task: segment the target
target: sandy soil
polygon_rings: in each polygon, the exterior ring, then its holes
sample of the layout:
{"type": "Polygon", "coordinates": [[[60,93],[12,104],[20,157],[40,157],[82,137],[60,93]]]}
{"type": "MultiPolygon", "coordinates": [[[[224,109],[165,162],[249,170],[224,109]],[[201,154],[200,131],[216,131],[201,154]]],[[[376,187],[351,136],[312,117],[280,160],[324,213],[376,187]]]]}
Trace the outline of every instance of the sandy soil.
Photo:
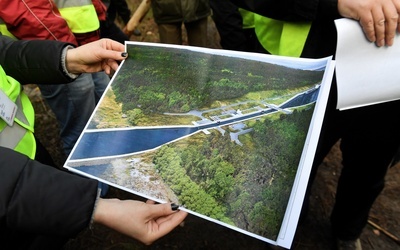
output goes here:
{"type": "MultiPolygon", "coordinates": [[[[210,222],[189,214],[184,224],[150,246],[145,246],[137,241],[98,225],[84,231],[65,245],[65,250],[80,249],[88,250],[93,249],[280,249],[280,247],[275,247],[261,241],[210,222]]],[[[340,172],[341,153],[336,145],[320,167],[312,193],[309,214],[305,221],[299,224],[292,247],[292,249],[334,249],[329,227],[329,216],[334,200],[337,177],[340,172]]],[[[365,229],[361,237],[363,249],[400,249],[400,245],[393,238],[400,238],[400,186],[397,182],[400,178],[400,168],[397,166],[389,170],[386,187],[376,202],[370,214],[370,220],[382,228],[381,230],[369,224],[365,229]]],[[[58,165],[62,167],[65,157],[61,152],[57,123],[53,114],[41,97],[40,92],[35,86],[29,86],[27,90],[34,104],[37,114],[36,134],[45,146],[49,149],[58,165]]],[[[158,42],[157,28],[150,12],[143,20],[139,28],[142,34],[141,36],[131,36],[132,41],[158,42]]],[[[111,187],[108,197],[117,197],[123,199],[143,199],[132,194],[111,187]]],[[[211,48],[218,48],[218,34],[210,20],[209,39],[211,48]]],[[[133,11],[141,0],[130,0],[130,5],[133,11]]]]}

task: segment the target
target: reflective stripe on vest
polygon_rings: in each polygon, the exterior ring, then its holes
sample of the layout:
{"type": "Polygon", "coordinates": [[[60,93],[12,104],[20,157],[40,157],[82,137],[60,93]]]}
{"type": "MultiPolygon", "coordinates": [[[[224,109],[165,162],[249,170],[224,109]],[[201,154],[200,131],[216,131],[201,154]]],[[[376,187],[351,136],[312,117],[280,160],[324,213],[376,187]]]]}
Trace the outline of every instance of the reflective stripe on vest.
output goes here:
{"type": "Polygon", "coordinates": [[[84,33],[92,32],[99,29],[100,25],[96,10],[91,0],[54,0],[62,16],[67,22],[69,27],[73,33],[81,34],[84,33]]]}
{"type": "Polygon", "coordinates": [[[266,50],[270,53],[274,55],[288,56],[295,57],[300,57],[302,52],[309,32],[311,27],[311,22],[286,22],[277,20],[254,14],[255,28],[255,32],[259,41],[266,50]]]}
{"type": "Polygon", "coordinates": [[[12,38],[17,40],[17,39],[14,35],[9,32],[7,27],[3,20],[0,17],[0,30],[1,34],[12,38]]]}
{"type": "Polygon", "coordinates": [[[23,91],[21,85],[16,80],[11,77],[7,76],[0,65],[0,88],[18,107],[14,122],[12,126],[8,126],[4,120],[0,119],[0,146],[9,148],[26,155],[33,160],[36,152],[36,142],[33,134],[34,128],[34,112],[33,107],[29,99],[23,91]]]}

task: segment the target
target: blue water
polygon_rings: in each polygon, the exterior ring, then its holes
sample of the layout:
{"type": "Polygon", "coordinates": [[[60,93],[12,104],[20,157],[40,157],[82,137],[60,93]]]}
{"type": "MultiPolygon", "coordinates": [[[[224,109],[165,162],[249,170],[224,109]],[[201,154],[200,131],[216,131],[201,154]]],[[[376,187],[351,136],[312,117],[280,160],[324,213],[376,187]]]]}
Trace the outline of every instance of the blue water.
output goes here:
{"type": "Polygon", "coordinates": [[[78,159],[108,156],[126,154],[152,149],[181,137],[191,134],[199,130],[195,127],[179,127],[175,128],[158,128],[123,130],[95,132],[85,132],[70,159],[78,159]]]}
{"type": "MultiPolygon", "coordinates": [[[[99,131],[85,132],[70,159],[72,160],[88,158],[102,157],[127,154],[153,149],[167,143],[185,136],[190,135],[203,129],[207,129],[245,120],[254,117],[267,114],[276,111],[274,110],[265,110],[260,113],[254,113],[236,118],[216,122],[198,126],[165,128],[134,128],[130,130],[99,131]]],[[[316,101],[319,92],[319,88],[315,88],[307,91],[293,98],[279,107],[282,108],[287,108],[299,106],[314,102],[316,101]]]]}

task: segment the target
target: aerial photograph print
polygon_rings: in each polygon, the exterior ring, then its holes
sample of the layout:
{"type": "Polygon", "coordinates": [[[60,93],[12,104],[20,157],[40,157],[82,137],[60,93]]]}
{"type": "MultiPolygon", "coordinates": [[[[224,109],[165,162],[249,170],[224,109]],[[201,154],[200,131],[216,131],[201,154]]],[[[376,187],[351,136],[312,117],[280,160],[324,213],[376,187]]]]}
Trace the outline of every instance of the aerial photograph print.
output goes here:
{"type": "Polygon", "coordinates": [[[104,182],[127,191],[158,202],[174,202],[190,213],[267,242],[283,246],[291,246],[319,134],[333,72],[333,62],[331,58],[317,59],[305,59],[278,57],[259,54],[184,46],[147,43],[127,42],[126,47],[129,56],[120,66],[64,166],[72,171],[104,182]]]}

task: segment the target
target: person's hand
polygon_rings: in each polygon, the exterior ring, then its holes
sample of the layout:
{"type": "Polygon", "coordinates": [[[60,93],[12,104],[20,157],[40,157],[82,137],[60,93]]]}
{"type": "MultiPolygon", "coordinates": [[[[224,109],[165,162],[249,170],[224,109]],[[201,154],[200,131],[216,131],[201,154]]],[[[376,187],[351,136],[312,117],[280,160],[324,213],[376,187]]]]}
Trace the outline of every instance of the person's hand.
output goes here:
{"type": "Polygon", "coordinates": [[[118,62],[126,58],[128,54],[124,52],[125,46],[118,42],[114,41],[110,39],[100,39],[100,40],[83,45],[76,48],[70,49],[67,50],[66,59],[66,66],[67,70],[71,73],[77,74],[82,73],[89,73],[98,72],[104,70],[107,74],[111,74],[111,70],[116,70],[118,67],[118,62]]]}
{"type": "Polygon", "coordinates": [[[397,31],[400,32],[399,22],[400,4],[400,0],[338,0],[338,12],[344,17],[354,19],[359,21],[366,36],[369,41],[375,42],[377,46],[382,46],[386,45],[389,46],[393,45],[393,41],[397,31]]]}
{"type": "Polygon", "coordinates": [[[390,46],[393,45],[393,41],[397,31],[400,32],[400,28],[398,24],[399,20],[400,6],[400,0],[338,0],[338,12],[344,17],[354,19],[359,21],[366,36],[369,41],[375,42],[377,46],[382,46],[386,45],[390,46]]]}
{"type": "Polygon", "coordinates": [[[100,197],[93,216],[94,222],[102,224],[121,233],[134,238],[148,245],[171,231],[183,221],[187,215],[187,213],[183,211],[177,211],[177,206],[171,203],[161,204],[156,204],[152,201],[149,200],[145,203],[140,201],[130,200],[106,199],[101,199],[100,197]]]}

